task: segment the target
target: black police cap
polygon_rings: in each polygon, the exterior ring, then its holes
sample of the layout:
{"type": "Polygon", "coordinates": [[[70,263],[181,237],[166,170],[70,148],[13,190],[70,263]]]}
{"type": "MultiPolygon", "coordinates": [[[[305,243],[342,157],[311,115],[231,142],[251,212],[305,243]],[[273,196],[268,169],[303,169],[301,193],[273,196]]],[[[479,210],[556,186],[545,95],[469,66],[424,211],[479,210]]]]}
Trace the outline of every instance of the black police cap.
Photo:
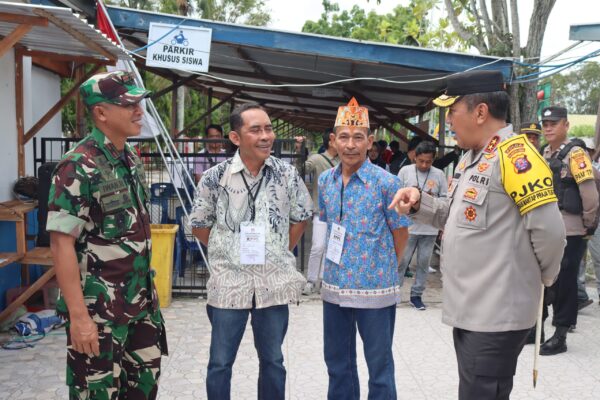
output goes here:
{"type": "Polygon", "coordinates": [[[541,115],[543,121],[558,121],[562,119],[567,119],[568,115],[566,108],[558,106],[551,106],[543,109],[541,115]]]}
{"type": "Polygon", "coordinates": [[[451,75],[446,78],[446,89],[444,94],[433,100],[434,104],[438,106],[447,107],[459,100],[461,96],[478,93],[484,93],[502,91],[506,89],[502,73],[496,70],[475,70],[451,75]]]}
{"type": "Polygon", "coordinates": [[[531,133],[536,134],[541,134],[541,126],[539,123],[533,122],[529,122],[531,123],[522,123],[520,129],[520,133],[525,134],[531,133]]]}

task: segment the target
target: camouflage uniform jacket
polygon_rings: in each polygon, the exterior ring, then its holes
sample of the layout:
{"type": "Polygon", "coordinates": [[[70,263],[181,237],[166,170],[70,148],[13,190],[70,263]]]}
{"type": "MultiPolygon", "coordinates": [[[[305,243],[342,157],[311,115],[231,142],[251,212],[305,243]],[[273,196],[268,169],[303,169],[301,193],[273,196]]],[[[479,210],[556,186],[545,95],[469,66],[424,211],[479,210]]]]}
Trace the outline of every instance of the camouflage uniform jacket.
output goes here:
{"type": "MultiPolygon", "coordinates": [[[[126,143],[123,155],[130,167],[125,166],[120,153],[107,137],[96,127],[91,134],[76,145],[74,149],[67,153],[55,169],[49,196],[47,231],[63,232],[76,238],[75,247],[79,265],[84,299],[91,317],[97,322],[119,325],[142,318],[150,311],[158,310],[158,302],[150,273],[151,239],[147,202],[148,194],[141,162],[126,143]]],[[[68,318],[68,311],[62,295],[57,304],[58,314],[68,318]]]]}

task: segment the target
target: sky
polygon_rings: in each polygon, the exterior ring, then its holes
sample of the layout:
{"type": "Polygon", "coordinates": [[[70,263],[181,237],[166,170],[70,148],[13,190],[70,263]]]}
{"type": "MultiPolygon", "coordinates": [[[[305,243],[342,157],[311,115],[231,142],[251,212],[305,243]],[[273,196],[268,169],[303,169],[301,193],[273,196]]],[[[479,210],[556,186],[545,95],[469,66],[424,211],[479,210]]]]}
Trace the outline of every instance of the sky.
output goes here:
{"type": "MultiPolygon", "coordinates": [[[[590,23],[600,23],[600,0],[557,0],[549,19],[542,50],[542,59],[559,52],[575,42],[568,40],[570,25],[590,23]]],[[[266,0],[267,7],[271,10],[272,20],[270,27],[291,31],[301,31],[303,25],[306,20],[318,20],[323,11],[322,0],[300,0],[296,1],[284,0],[266,0]]],[[[377,4],[376,0],[336,0],[342,9],[351,9],[353,5],[358,5],[368,10],[374,9],[378,13],[388,13],[398,4],[407,5],[409,0],[381,0],[381,4],[377,4]]],[[[519,11],[522,46],[526,43],[530,16],[533,8],[533,0],[519,0],[519,11]]],[[[569,57],[582,56],[600,48],[600,41],[598,42],[586,42],[561,57],[569,57]]],[[[445,10],[440,0],[440,9],[434,10],[433,18],[445,16],[445,10]]],[[[597,57],[595,61],[600,61],[597,57]]]]}

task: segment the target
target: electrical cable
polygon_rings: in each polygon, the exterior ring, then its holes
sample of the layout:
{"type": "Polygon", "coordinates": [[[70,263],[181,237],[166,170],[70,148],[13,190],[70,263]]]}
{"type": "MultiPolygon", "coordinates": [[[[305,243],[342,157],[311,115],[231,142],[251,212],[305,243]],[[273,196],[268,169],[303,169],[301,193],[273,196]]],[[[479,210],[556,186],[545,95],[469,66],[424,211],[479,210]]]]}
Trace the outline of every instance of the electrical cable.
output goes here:
{"type": "MultiPolygon", "coordinates": [[[[496,59],[496,60],[473,67],[466,70],[434,78],[405,81],[399,81],[376,77],[356,77],[337,80],[326,82],[321,82],[301,84],[268,84],[242,81],[234,79],[220,77],[212,74],[170,67],[170,69],[188,74],[192,74],[210,78],[229,83],[234,83],[238,85],[271,88],[296,87],[324,87],[343,83],[359,81],[375,81],[401,85],[406,84],[423,83],[443,80],[450,76],[469,71],[482,68],[505,60],[503,59],[496,59]]],[[[126,51],[132,55],[145,60],[146,57],[128,51],[126,51]]]]}

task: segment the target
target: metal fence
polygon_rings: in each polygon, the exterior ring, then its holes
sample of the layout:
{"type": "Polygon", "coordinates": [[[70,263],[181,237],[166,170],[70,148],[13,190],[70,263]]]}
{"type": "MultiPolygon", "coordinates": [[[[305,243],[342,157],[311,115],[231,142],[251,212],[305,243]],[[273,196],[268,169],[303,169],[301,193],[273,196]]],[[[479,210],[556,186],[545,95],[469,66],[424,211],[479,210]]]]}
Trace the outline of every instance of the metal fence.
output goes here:
{"type": "MultiPolygon", "coordinates": [[[[150,205],[150,217],[152,223],[179,224],[179,230],[176,237],[173,274],[173,295],[205,296],[209,272],[187,222],[183,207],[190,209],[191,205],[183,191],[185,186],[193,198],[194,186],[184,178],[183,171],[176,171],[182,164],[172,161],[163,148],[166,159],[166,166],[154,139],[131,139],[127,141],[136,148],[144,167],[151,194],[150,205]],[[170,181],[169,170],[174,179],[170,181]],[[179,197],[184,201],[182,205],[179,197]],[[176,191],[180,193],[178,198],[176,191]]],[[[200,173],[219,160],[233,156],[234,150],[228,140],[222,140],[224,147],[230,151],[225,153],[207,153],[199,151],[208,143],[215,143],[215,140],[197,139],[177,139],[173,141],[178,150],[184,166],[193,178],[199,177],[200,173]]],[[[67,138],[41,138],[40,155],[34,152],[34,169],[37,173],[38,167],[47,162],[56,162],[80,140],[67,138]]],[[[306,156],[303,144],[297,155],[294,151],[295,141],[291,139],[276,139],[273,148],[273,155],[299,167],[301,176],[304,176],[304,163],[306,156]]],[[[304,273],[306,252],[304,235],[295,251],[297,258],[297,268],[304,273]]],[[[37,139],[34,137],[34,149],[37,149],[37,139]]],[[[203,249],[205,255],[207,249],[203,249]]]]}

